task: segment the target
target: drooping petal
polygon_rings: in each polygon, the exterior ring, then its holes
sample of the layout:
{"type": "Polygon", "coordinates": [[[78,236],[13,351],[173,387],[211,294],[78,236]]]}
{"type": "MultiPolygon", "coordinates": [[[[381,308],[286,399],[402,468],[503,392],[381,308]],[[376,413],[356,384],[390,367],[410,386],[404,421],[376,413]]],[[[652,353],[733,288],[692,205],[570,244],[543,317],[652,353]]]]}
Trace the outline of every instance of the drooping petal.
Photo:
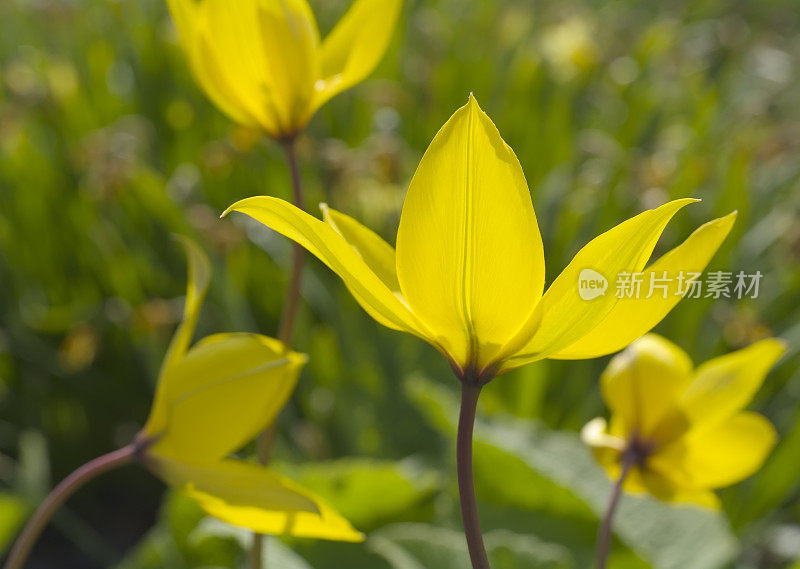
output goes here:
{"type": "Polygon", "coordinates": [[[771,338],[754,343],[748,347],[708,361],[698,367],[693,381],[684,394],[679,404],[681,412],[690,425],[717,422],[729,417],[745,407],[753,398],[762,384],[767,373],[786,350],[785,342],[771,338]]]}
{"type": "Polygon", "coordinates": [[[648,210],[620,224],[592,240],[580,250],[548,289],[537,307],[536,314],[504,350],[513,354],[506,365],[508,369],[550,356],[575,343],[598,325],[616,305],[618,300],[614,291],[617,275],[642,271],[668,221],[683,207],[697,200],[687,198],[673,201],[652,210],[648,210]],[[581,297],[579,286],[582,272],[589,270],[598,278],[603,277],[608,281],[608,287],[604,294],[586,300],[581,297]]]}
{"type": "Polygon", "coordinates": [[[426,323],[457,365],[462,367],[475,366],[479,372],[529,317],[541,295],[544,277],[544,258],[541,238],[526,181],[517,158],[501,137],[494,124],[470,95],[468,104],[457,111],[435,136],[416,171],[405,199],[397,239],[397,271],[402,292],[412,310],[426,323]]]}
{"type": "Polygon", "coordinates": [[[323,42],[320,55],[321,59],[320,80],[317,84],[317,94],[314,104],[314,109],[319,107],[332,97],[365,79],[375,68],[383,56],[389,43],[399,15],[403,0],[356,0],[345,15],[323,42]]]}
{"type": "Polygon", "coordinates": [[[223,217],[233,210],[246,214],[270,228],[297,242],[317,257],[342,278],[355,298],[364,309],[381,324],[393,329],[409,332],[429,341],[429,337],[423,326],[409,309],[371,269],[355,249],[333,228],[285,201],[273,197],[261,196],[242,200],[234,204],[224,212],[223,217]]]}
{"type": "Polygon", "coordinates": [[[320,204],[323,215],[323,220],[335,230],[352,246],[367,265],[390,290],[397,294],[400,290],[396,269],[396,256],[394,248],[385,241],[378,235],[351,217],[330,208],[325,204],[320,204]]]}
{"type": "Polygon", "coordinates": [[[621,419],[627,435],[635,433],[647,439],[691,381],[693,365],[687,354],[677,346],[656,334],[647,334],[632,344],[624,351],[613,358],[601,377],[601,386],[604,400],[613,414],[621,419]]]}
{"type": "Polygon", "coordinates": [[[192,496],[203,506],[214,505],[219,518],[234,524],[249,527],[247,514],[251,511],[307,512],[318,515],[318,506],[305,493],[297,491],[296,485],[262,466],[234,459],[200,463],[186,463],[162,456],[151,450],[146,455],[146,463],[153,472],[169,485],[192,496]]]}
{"type": "Polygon", "coordinates": [[[144,430],[144,436],[157,439],[152,448],[153,452],[182,461],[195,462],[215,460],[235,451],[273,421],[293,391],[301,369],[307,360],[306,356],[289,351],[277,340],[254,334],[218,334],[204,339],[191,349],[182,361],[170,369],[163,379],[166,422],[162,425],[148,422],[144,430]]]}
{"type": "Polygon", "coordinates": [[[735,212],[727,216],[710,221],[699,228],[679,246],[662,256],[643,273],[641,295],[637,298],[623,297],[596,327],[570,346],[550,356],[556,359],[587,359],[597,357],[620,350],[658,324],[681,299],[688,290],[685,279],[689,274],[702,272],[732,228],[736,216],[735,212]]]}
{"type": "Polygon", "coordinates": [[[203,251],[190,239],[180,236],[175,237],[183,247],[187,256],[188,265],[187,274],[187,288],[183,318],[171,341],[161,367],[154,402],[148,422],[155,429],[163,428],[166,423],[166,416],[169,397],[169,386],[165,379],[170,370],[177,366],[184,357],[192,339],[200,310],[211,278],[211,270],[209,260],[203,251]]]}
{"type": "Polygon", "coordinates": [[[650,460],[651,467],[679,480],[684,487],[696,489],[718,488],[730,485],[748,477],[759,469],[775,445],[777,438],[775,429],[766,418],[754,412],[741,412],[721,422],[691,430],[684,437],[655,454],[650,460]]]}
{"type": "Polygon", "coordinates": [[[365,537],[322,499],[291,481],[274,473],[265,467],[236,460],[225,460],[215,463],[196,465],[183,463],[152,454],[150,464],[153,471],[167,483],[189,495],[209,514],[231,524],[250,529],[258,533],[351,542],[361,542],[365,537]]]}

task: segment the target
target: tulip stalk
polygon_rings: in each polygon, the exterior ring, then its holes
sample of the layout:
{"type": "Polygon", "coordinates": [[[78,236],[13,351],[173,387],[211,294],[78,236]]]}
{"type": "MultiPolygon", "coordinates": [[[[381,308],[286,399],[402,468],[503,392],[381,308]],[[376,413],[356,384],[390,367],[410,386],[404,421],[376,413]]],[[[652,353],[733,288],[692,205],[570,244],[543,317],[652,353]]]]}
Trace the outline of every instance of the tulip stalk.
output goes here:
{"type": "Polygon", "coordinates": [[[638,459],[636,451],[631,447],[622,455],[621,470],[619,476],[613,488],[611,497],[602,522],[598,532],[598,536],[596,554],[596,569],[606,569],[610,549],[613,520],[623,492],[622,491],[625,481],[632,467],[636,464],[638,459]]]}
{"type": "Polygon", "coordinates": [[[107,472],[128,464],[133,463],[142,449],[142,444],[134,443],[89,461],[77,469],[54,488],[35,512],[28,522],[15,543],[4,566],[4,569],[22,569],[40,535],[61,505],[79,489],[95,478],[107,472]]]}
{"type": "Polygon", "coordinates": [[[462,518],[469,553],[473,569],[489,569],[490,566],[484,544],[479,520],[474,483],[473,462],[473,433],[478,401],[483,384],[462,381],[462,395],[457,440],[457,472],[462,518]]]}
{"type": "MultiPolygon", "coordinates": [[[[288,348],[291,344],[297,317],[297,312],[299,305],[302,276],[305,263],[306,251],[300,244],[293,244],[291,273],[280,320],[277,338],[288,348]]],[[[293,204],[301,210],[305,210],[302,183],[296,148],[296,134],[282,141],[292,185],[293,204]]],[[[261,434],[257,442],[257,457],[260,463],[264,465],[268,464],[270,460],[272,447],[276,432],[274,423],[261,434]]],[[[250,552],[250,569],[263,569],[264,541],[262,534],[254,534],[253,541],[250,552]]]]}

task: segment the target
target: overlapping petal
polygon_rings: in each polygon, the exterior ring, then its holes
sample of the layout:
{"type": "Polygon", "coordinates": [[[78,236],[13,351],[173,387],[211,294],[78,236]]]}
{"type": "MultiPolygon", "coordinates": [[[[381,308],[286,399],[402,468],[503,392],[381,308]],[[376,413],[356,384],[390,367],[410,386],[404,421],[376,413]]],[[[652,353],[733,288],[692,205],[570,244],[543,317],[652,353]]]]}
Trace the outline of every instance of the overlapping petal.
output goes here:
{"type": "Polygon", "coordinates": [[[579,278],[582,271],[590,269],[604,276],[613,285],[618,274],[639,272],[643,269],[667,223],[681,208],[697,200],[687,198],[670,202],[652,210],[648,210],[629,219],[597,237],[581,249],[548,289],[537,307],[537,313],[508,346],[514,349],[505,367],[509,369],[533,361],[555,356],[562,350],[574,345],[598,326],[618,303],[617,295],[608,293],[586,301],[580,296],[579,278]]]}
{"type": "Polygon", "coordinates": [[[312,538],[355,543],[364,541],[364,536],[322,499],[312,493],[293,484],[287,480],[283,480],[285,484],[299,495],[303,496],[314,505],[315,511],[300,510],[274,507],[254,508],[245,503],[241,504],[232,504],[219,496],[194,489],[188,489],[187,494],[198,502],[208,514],[232,524],[248,528],[258,533],[272,535],[284,535],[302,538],[312,538]]]}
{"type": "Polygon", "coordinates": [[[397,276],[396,265],[396,254],[394,248],[374,232],[358,222],[353,218],[328,207],[326,203],[320,205],[323,215],[323,220],[342,236],[356,251],[368,266],[394,294],[400,294],[400,287],[397,276]]]}
{"type": "Polygon", "coordinates": [[[239,460],[229,459],[213,462],[191,463],[177,460],[150,452],[148,465],[154,473],[171,486],[196,497],[203,495],[204,499],[217,502],[219,511],[224,511],[228,508],[249,508],[257,510],[305,511],[312,513],[319,513],[316,504],[304,494],[296,491],[296,485],[273,473],[265,467],[239,460]]]}
{"type": "Polygon", "coordinates": [[[402,4],[402,0],[356,0],[342,19],[325,39],[320,50],[320,79],[317,84],[317,95],[314,101],[312,112],[337,94],[360,82],[372,72],[384,55],[396,24],[402,4]]]}
{"type": "Polygon", "coordinates": [[[708,222],[691,234],[684,242],[661,257],[643,272],[641,294],[635,298],[624,297],[619,300],[601,322],[575,343],[549,357],[557,359],[585,359],[597,357],[618,351],[659,323],[687,292],[686,279],[689,275],[702,272],[732,228],[736,218],[736,212],[708,222]]]}
{"type": "Polygon", "coordinates": [[[458,366],[474,366],[479,370],[491,361],[497,351],[529,317],[541,294],[544,278],[544,258],[541,239],[528,188],[519,161],[471,95],[468,103],[454,114],[433,139],[414,176],[405,199],[397,237],[397,272],[402,292],[413,312],[424,322],[458,366]]]}
{"type": "Polygon", "coordinates": [[[273,197],[262,196],[242,200],[229,207],[223,215],[236,211],[246,214],[270,228],[297,242],[318,258],[341,277],[359,304],[377,321],[387,327],[412,333],[434,343],[424,327],[407,306],[368,265],[356,249],[332,227],[284,201],[273,197]]]}

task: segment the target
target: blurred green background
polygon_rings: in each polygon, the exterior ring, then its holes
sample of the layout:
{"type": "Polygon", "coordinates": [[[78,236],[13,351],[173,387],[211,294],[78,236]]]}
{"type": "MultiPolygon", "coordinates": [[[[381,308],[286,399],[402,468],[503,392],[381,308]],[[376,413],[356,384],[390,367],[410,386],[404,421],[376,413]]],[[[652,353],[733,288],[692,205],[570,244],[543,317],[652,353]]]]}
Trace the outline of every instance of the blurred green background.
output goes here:
{"type": "MultiPolygon", "coordinates": [[[[523,163],[545,241],[549,282],[589,238],[644,209],[680,196],[703,198],[672,221],[656,252],[661,254],[711,217],[739,209],[737,225],[710,268],[764,273],[758,299],[686,299],[655,329],[688,350],[696,363],[774,333],[791,345],[752,405],[776,423],[782,441],[761,473],[721,494],[726,508],[719,514],[628,499],[619,516],[613,569],[800,568],[800,353],[800,8],[796,0],[541,1],[408,0],[390,51],[372,78],[325,105],[299,143],[309,205],[325,200],[393,239],[406,186],[429,140],[472,90],[523,163]]],[[[159,364],[181,311],[186,262],[169,234],[190,234],[211,254],[215,273],[198,335],[221,331],[275,332],[287,278],[290,244],[240,215],[219,221],[218,214],[236,199],[263,193],[289,198],[289,181],[280,147],[233,125],[206,101],[190,77],[163,0],[1,0],[0,13],[0,548],[5,549],[24,518],[55,482],[85,461],[129,442],[146,418],[159,364]]],[[[369,536],[365,545],[273,540],[268,548],[272,569],[453,569],[467,566],[458,513],[453,450],[454,396],[458,386],[442,357],[420,341],[382,328],[362,312],[336,277],[314,259],[306,272],[296,346],[313,357],[280,421],[277,467],[326,497],[369,536]]],[[[576,437],[582,424],[605,412],[596,382],[608,358],[584,362],[542,362],[501,377],[485,390],[476,459],[478,498],[495,569],[589,567],[598,517],[608,497],[609,484],[576,437]]],[[[100,478],[68,503],[45,534],[29,567],[145,568],[240,567],[247,534],[214,522],[141,470],[129,468],[100,478]]],[[[311,0],[325,34],[350,2],[311,0]]]]}

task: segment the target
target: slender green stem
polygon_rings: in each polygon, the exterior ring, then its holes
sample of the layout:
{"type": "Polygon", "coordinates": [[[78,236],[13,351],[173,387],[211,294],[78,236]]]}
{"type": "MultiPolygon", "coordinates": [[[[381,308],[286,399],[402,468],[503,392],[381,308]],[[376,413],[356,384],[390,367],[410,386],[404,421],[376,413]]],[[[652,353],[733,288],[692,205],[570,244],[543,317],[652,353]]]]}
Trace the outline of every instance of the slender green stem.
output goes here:
{"type": "Polygon", "coordinates": [[[596,569],[606,569],[608,557],[610,552],[613,519],[622,494],[622,490],[624,482],[637,459],[636,453],[629,449],[623,453],[620,475],[613,489],[610,501],[599,529],[596,553],[596,569]]]}
{"type": "Polygon", "coordinates": [[[22,569],[38,538],[59,507],[77,490],[94,478],[108,471],[133,462],[138,452],[138,447],[132,444],[118,450],[99,457],[81,466],[56,486],[34,513],[19,536],[6,561],[3,569],[22,569]]]}
{"type": "MultiPolygon", "coordinates": [[[[279,327],[278,339],[288,346],[291,345],[296,319],[300,296],[300,289],[306,254],[304,248],[298,244],[293,245],[293,259],[291,275],[279,327]]],[[[292,138],[284,144],[287,161],[291,175],[293,192],[293,199],[294,205],[301,209],[305,209],[301,177],[296,152],[295,138],[292,138]]]]}
{"type": "Polygon", "coordinates": [[[473,433],[478,401],[482,388],[481,384],[462,382],[462,394],[457,442],[457,469],[462,518],[468,548],[473,569],[489,569],[490,567],[483,540],[479,519],[474,485],[473,462],[473,433]]]}
{"type": "MultiPolygon", "coordinates": [[[[292,265],[290,279],[284,303],[278,330],[278,338],[287,348],[291,345],[299,306],[301,283],[306,254],[304,248],[298,244],[294,244],[292,265]]],[[[296,138],[292,137],[283,142],[292,183],[294,205],[301,209],[305,209],[302,183],[296,151],[296,138]]],[[[257,445],[257,453],[259,462],[264,465],[269,464],[276,427],[272,424],[260,434],[257,445]]],[[[255,533],[249,556],[249,565],[251,569],[264,569],[264,550],[266,545],[262,535],[255,533]]]]}

